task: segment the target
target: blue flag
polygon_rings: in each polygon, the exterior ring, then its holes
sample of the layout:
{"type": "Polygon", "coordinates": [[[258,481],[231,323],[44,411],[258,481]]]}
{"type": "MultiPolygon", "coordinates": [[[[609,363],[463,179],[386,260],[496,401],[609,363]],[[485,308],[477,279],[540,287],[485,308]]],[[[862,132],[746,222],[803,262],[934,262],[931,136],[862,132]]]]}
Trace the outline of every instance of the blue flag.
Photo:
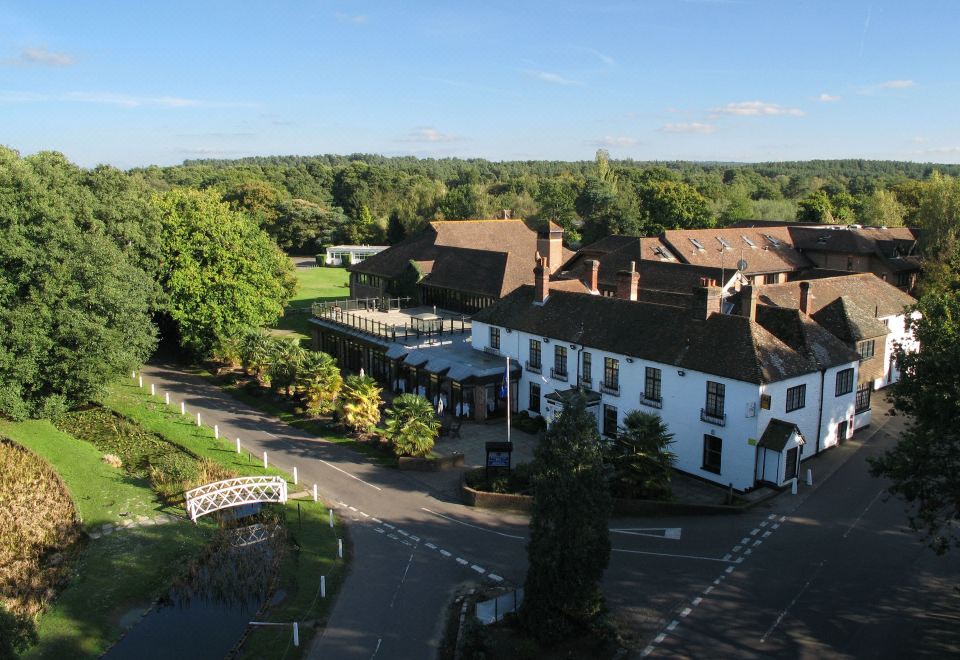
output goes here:
{"type": "Polygon", "coordinates": [[[504,377],[501,384],[499,396],[501,399],[505,399],[507,395],[508,382],[509,374],[509,368],[505,367],[504,377]]]}

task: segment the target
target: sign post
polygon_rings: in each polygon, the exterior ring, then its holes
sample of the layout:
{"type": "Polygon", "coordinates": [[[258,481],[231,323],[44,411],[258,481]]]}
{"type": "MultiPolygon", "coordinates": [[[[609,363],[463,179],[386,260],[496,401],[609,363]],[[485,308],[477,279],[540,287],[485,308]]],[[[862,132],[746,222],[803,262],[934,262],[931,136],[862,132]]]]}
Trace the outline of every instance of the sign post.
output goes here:
{"type": "Polygon", "coordinates": [[[486,455],[485,467],[486,471],[486,478],[488,482],[491,468],[495,470],[505,470],[509,473],[511,469],[512,456],[513,446],[511,442],[495,442],[491,441],[485,443],[486,455]]]}

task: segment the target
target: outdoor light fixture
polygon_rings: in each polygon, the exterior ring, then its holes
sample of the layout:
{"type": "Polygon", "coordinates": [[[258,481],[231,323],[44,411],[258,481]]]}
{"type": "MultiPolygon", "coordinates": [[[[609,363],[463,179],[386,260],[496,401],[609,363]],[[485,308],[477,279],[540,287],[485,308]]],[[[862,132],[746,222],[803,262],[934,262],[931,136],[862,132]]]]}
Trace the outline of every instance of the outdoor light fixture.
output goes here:
{"type": "Polygon", "coordinates": [[[507,328],[506,331],[507,335],[508,334],[512,333],[512,329],[507,328]]]}
{"type": "Polygon", "coordinates": [[[683,377],[684,375],[685,377],[685,371],[683,370],[678,370],[677,372],[679,376],[683,377]]]}
{"type": "Polygon", "coordinates": [[[546,337],[543,337],[542,339],[544,343],[550,343],[550,339],[546,337]]]}
{"type": "Polygon", "coordinates": [[[571,349],[577,349],[577,345],[572,343],[569,345],[571,349]]]}
{"type": "Polygon", "coordinates": [[[634,362],[633,358],[629,357],[627,357],[626,360],[628,363],[632,363],[634,362]]]}

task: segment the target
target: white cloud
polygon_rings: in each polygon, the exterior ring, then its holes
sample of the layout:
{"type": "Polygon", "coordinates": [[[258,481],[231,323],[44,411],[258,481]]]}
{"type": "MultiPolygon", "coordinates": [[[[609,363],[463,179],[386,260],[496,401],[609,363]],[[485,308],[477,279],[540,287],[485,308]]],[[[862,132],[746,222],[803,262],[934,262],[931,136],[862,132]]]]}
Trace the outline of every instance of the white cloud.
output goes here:
{"type": "Polygon", "coordinates": [[[947,146],[945,147],[940,147],[925,149],[919,153],[927,154],[948,155],[960,154],[960,146],[947,146]]]}
{"type": "Polygon", "coordinates": [[[638,144],[638,140],[634,138],[625,136],[605,136],[594,141],[593,142],[594,145],[600,147],[628,147],[638,144]]]}
{"type": "Polygon", "coordinates": [[[526,70],[524,73],[529,76],[541,81],[553,84],[566,85],[576,85],[581,84],[581,82],[566,78],[556,73],[538,70],[526,70]]]}
{"type": "Polygon", "coordinates": [[[912,80],[890,80],[879,84],[877,87],[884,89],[905,89],[914,87],[917,84],[912,80]]]}
{"type": "Polygon", "coordinates": [[[698,122],[691,122],[687,123],[670,123],[666,124],[659,129],[660,132],[682,134],[712,134],[717,130],[715,125],[698,122]]]}
{"type": "Polygon", "coordinates": [[[421,127],[411,132],[405,141],[417,142],[440,143],[446,143],[458,141],[462,138],[453,134],[441,132],[434,128],[430,127],[421,127]]]}
{"type": "Polygon", "coordinates": [[[65,53],[51,51],[44,47],[28,47],[23,49],[17,57],[5,60],[2,63],[16,65],[33,65],[63,67],[72,65],[76,62],[73,57],[65,53]]]}
{"type": "Polygon", "coordinates": [[[729,103],[724,106],[712,109],[712,112],[719,115],[750,116],[803,116],[805,112],[796,108],[789,108],[775,103],[771,103],[760,101],[744,101],[746,102],[729,103]]]}
{"type": "Polygon", "coordinates": [[[577,47],[577,49],[590,54],[599,59],[602,63],[608,67],[612,67],[616,65],[616,62],[614,58],[596,49],[588,47],[577,47]]]}
{"type": "Polygon", "coordinates": [[[181,108],[190,107],[221,107],[250,106],[250,103],[232,102],[215,102],[171,96],[138,96],[120,93],[106,92],[88,92],[78,91],[55,94],[39,94],[30,92],[8,91],[0,90],[0,103],[55,102],[71,102],[118,106],[131,108],[151,106],[156,107],[181,108]]]}
{"type": "Polygon", "coordinates": [[[334,15],[338,21],[345,23],[350,23],[358,25],[366,24],[367,20],[367,16],[363,15],[351,15],[340,12],[336,12],[334,15]]]}
{"type": "Polygon", "coordinates": [[[819,101],[824,102],[835,102],[841,100],[841,96],[833,95],[826,93],[821,93],[818,98],[819,101]]]}

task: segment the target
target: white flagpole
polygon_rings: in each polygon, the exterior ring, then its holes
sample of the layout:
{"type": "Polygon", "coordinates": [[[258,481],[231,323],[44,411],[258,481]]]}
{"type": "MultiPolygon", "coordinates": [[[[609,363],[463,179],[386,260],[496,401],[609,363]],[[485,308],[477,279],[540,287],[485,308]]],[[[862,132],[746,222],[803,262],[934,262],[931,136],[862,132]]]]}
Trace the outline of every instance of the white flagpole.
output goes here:
{"type": "Polygon", "coordinates": [[[510,358],[508,354],[506,358],[506,394],[507,416],[507,442],[511,443],[511,407],[510,374],[510,358]]]}

